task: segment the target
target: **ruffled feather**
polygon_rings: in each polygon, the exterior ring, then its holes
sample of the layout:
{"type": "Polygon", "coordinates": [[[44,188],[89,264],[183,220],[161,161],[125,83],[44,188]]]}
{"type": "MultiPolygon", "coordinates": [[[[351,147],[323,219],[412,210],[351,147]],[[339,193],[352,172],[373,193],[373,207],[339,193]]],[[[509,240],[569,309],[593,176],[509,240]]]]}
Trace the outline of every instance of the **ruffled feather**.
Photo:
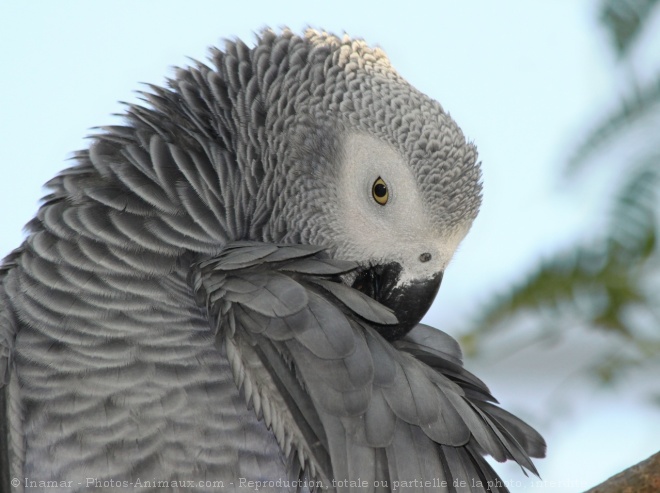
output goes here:
{"type": "MultiPolygon", "coordinates": [[[[356,480],[367,480],[368,490],[376,491],[381,484],[407,484],[416,491],[438,490],[438,484],[452,484],[456,491],[506,491],[481,455],[487,454],[499,461],[513,460],[536,475],[531,457],[543,457],[546,444],[536,430],[497,406],[485,384],[463,368],[459,345],[447,334],[420,324],[401,340],[389,344],[375,327],[398,323],[393,313],[372,299],[342,283],[340,276],[358,267],[355,263],[329,259],[319,247],[241,242],[228,245],[217,257],[199,264],[192,280],[199,297],[205,300],[219,327],[231,326],[234,330],[221,330],[217,337],[236,347],[250,347],[260,358],[250,364],[278,385],[272,385],[249,378],[250,388],[245,391],[248,401],[270,402],[268,426],[279,430],[274,414],[293,425],[279,445],[296,447],[303,464],[331,487],[333,481],[349,480],[338,491],[366,491],[356,480]],[[281,406],[273,413],[274,401],[281,406]]],[[[243,354],[235,352],[236,368],[247,372],[243,354]]]]}

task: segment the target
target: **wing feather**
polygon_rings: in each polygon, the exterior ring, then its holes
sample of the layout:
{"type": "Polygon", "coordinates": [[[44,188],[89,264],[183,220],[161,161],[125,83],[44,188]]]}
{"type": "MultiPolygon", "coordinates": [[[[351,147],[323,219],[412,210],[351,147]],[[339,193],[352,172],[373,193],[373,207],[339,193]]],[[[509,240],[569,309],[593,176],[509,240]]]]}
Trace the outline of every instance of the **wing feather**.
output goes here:
{"type": "Polygon", "coordinates": [[[378,326],[397,323],[392,311],[341,282],[341,275],[358,267],[355,263],[328,259],[322,247],[238,242],[227,245],[218,256],[200,263],[191,280],[200,300],[206,300],[209,312],[219,319],[227,319],[230,330],[217,334],[238,349],[230,353],[237,363],[232,365],[236,380],[245,387],[246,396],[272,428],[285,452],[295,447],[303,468],[339,491],[378,491],[399,484],[416,491],[506,491],[481,454],[488,454],[500,461],[511,459],[536,474],[530,455],[543,456],[545,444],[538,433],[522,421],[496,406],[486,384],[463,368],[460,346],[449,335],[421,324],[399,341],[390,344],[378,334],[378,326]],[[247,364],[240,348],[258,355],[247,364]],[[287,422],[288,432],[281,426],[287,422]]]}

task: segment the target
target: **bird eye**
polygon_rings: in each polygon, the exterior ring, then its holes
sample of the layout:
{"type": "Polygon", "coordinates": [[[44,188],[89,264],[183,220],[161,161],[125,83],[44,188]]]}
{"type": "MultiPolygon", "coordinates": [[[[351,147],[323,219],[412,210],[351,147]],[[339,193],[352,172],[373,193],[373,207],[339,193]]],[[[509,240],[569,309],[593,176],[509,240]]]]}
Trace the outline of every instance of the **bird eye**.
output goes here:
{"type": "Polygon", "coordinates": [[[372,195],[375,201],[380,205],[384,205],[388,202],[389,196],[387,185],[381,177],[378,177],[373,184],[372,189],[372,195]]]}

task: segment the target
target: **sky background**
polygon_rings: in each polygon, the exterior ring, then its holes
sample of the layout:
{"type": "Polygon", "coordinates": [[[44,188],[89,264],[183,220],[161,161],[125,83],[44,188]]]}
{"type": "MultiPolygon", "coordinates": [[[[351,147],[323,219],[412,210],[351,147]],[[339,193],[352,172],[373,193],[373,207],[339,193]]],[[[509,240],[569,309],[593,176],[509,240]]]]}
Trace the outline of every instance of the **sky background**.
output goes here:
{"type": "MultiPolygon", "coordinates": [[[[123,111],[118,101],[134,102],[141,82],[161,84],[174,67],[206,59],[207,47],[238,37],[251,44],[261,28],[287,26],[300,33],[307,25],[361,38],[386,50],[394,67],[413,85],[439,101],[477,146],[483,166],[484,196],[482,211],[446,273],[438,298],[425,322],[455,334],[481,303],[543,256],[598,228],[611,175],[595,174],[574,183],[562,179],[562,167],[571,149],[599,115],[604,115],[620,82],[613,74],[615,63],[607,48],[605,33],[596,22],[596,3],[590,0],[420,1],[295,1],[281,2],[165,1],[3,1],[0,7],[0,163],[0,257],[21,243],[23,225],[35,215],[45,182],[66,166],[72,151],[85,147],[90,127],[119,122],[112,114],[123,111]]],[[[660,421],[657,408],[645,404],[639,394],[649,383],[642,373],[632,377],[624,387],[608,391],[596,390],[572,376],[605,340],[578,328],[565,343],[489,355],[484,361],[467,363],[487,383],[505,407],[521,415],[543,432],[549,444],[548,458],[536,463],[546,485],[535,484],[515,467],[495,465],[513,491],[581,492],[660,449],[660,421]]]]}

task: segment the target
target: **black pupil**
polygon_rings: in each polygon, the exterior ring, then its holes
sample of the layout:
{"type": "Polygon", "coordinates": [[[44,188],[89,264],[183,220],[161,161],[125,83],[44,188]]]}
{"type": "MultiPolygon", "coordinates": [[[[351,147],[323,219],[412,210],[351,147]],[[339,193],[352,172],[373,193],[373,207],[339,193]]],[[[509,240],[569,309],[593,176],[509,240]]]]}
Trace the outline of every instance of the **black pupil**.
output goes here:
{"type": "Polygon", "coordinates": [[[375,185],[374,189],[375,195],[381,198],[385,196],[387,192],[387,188],[384,184],[380,183],[379,183],[375,185]]]}

